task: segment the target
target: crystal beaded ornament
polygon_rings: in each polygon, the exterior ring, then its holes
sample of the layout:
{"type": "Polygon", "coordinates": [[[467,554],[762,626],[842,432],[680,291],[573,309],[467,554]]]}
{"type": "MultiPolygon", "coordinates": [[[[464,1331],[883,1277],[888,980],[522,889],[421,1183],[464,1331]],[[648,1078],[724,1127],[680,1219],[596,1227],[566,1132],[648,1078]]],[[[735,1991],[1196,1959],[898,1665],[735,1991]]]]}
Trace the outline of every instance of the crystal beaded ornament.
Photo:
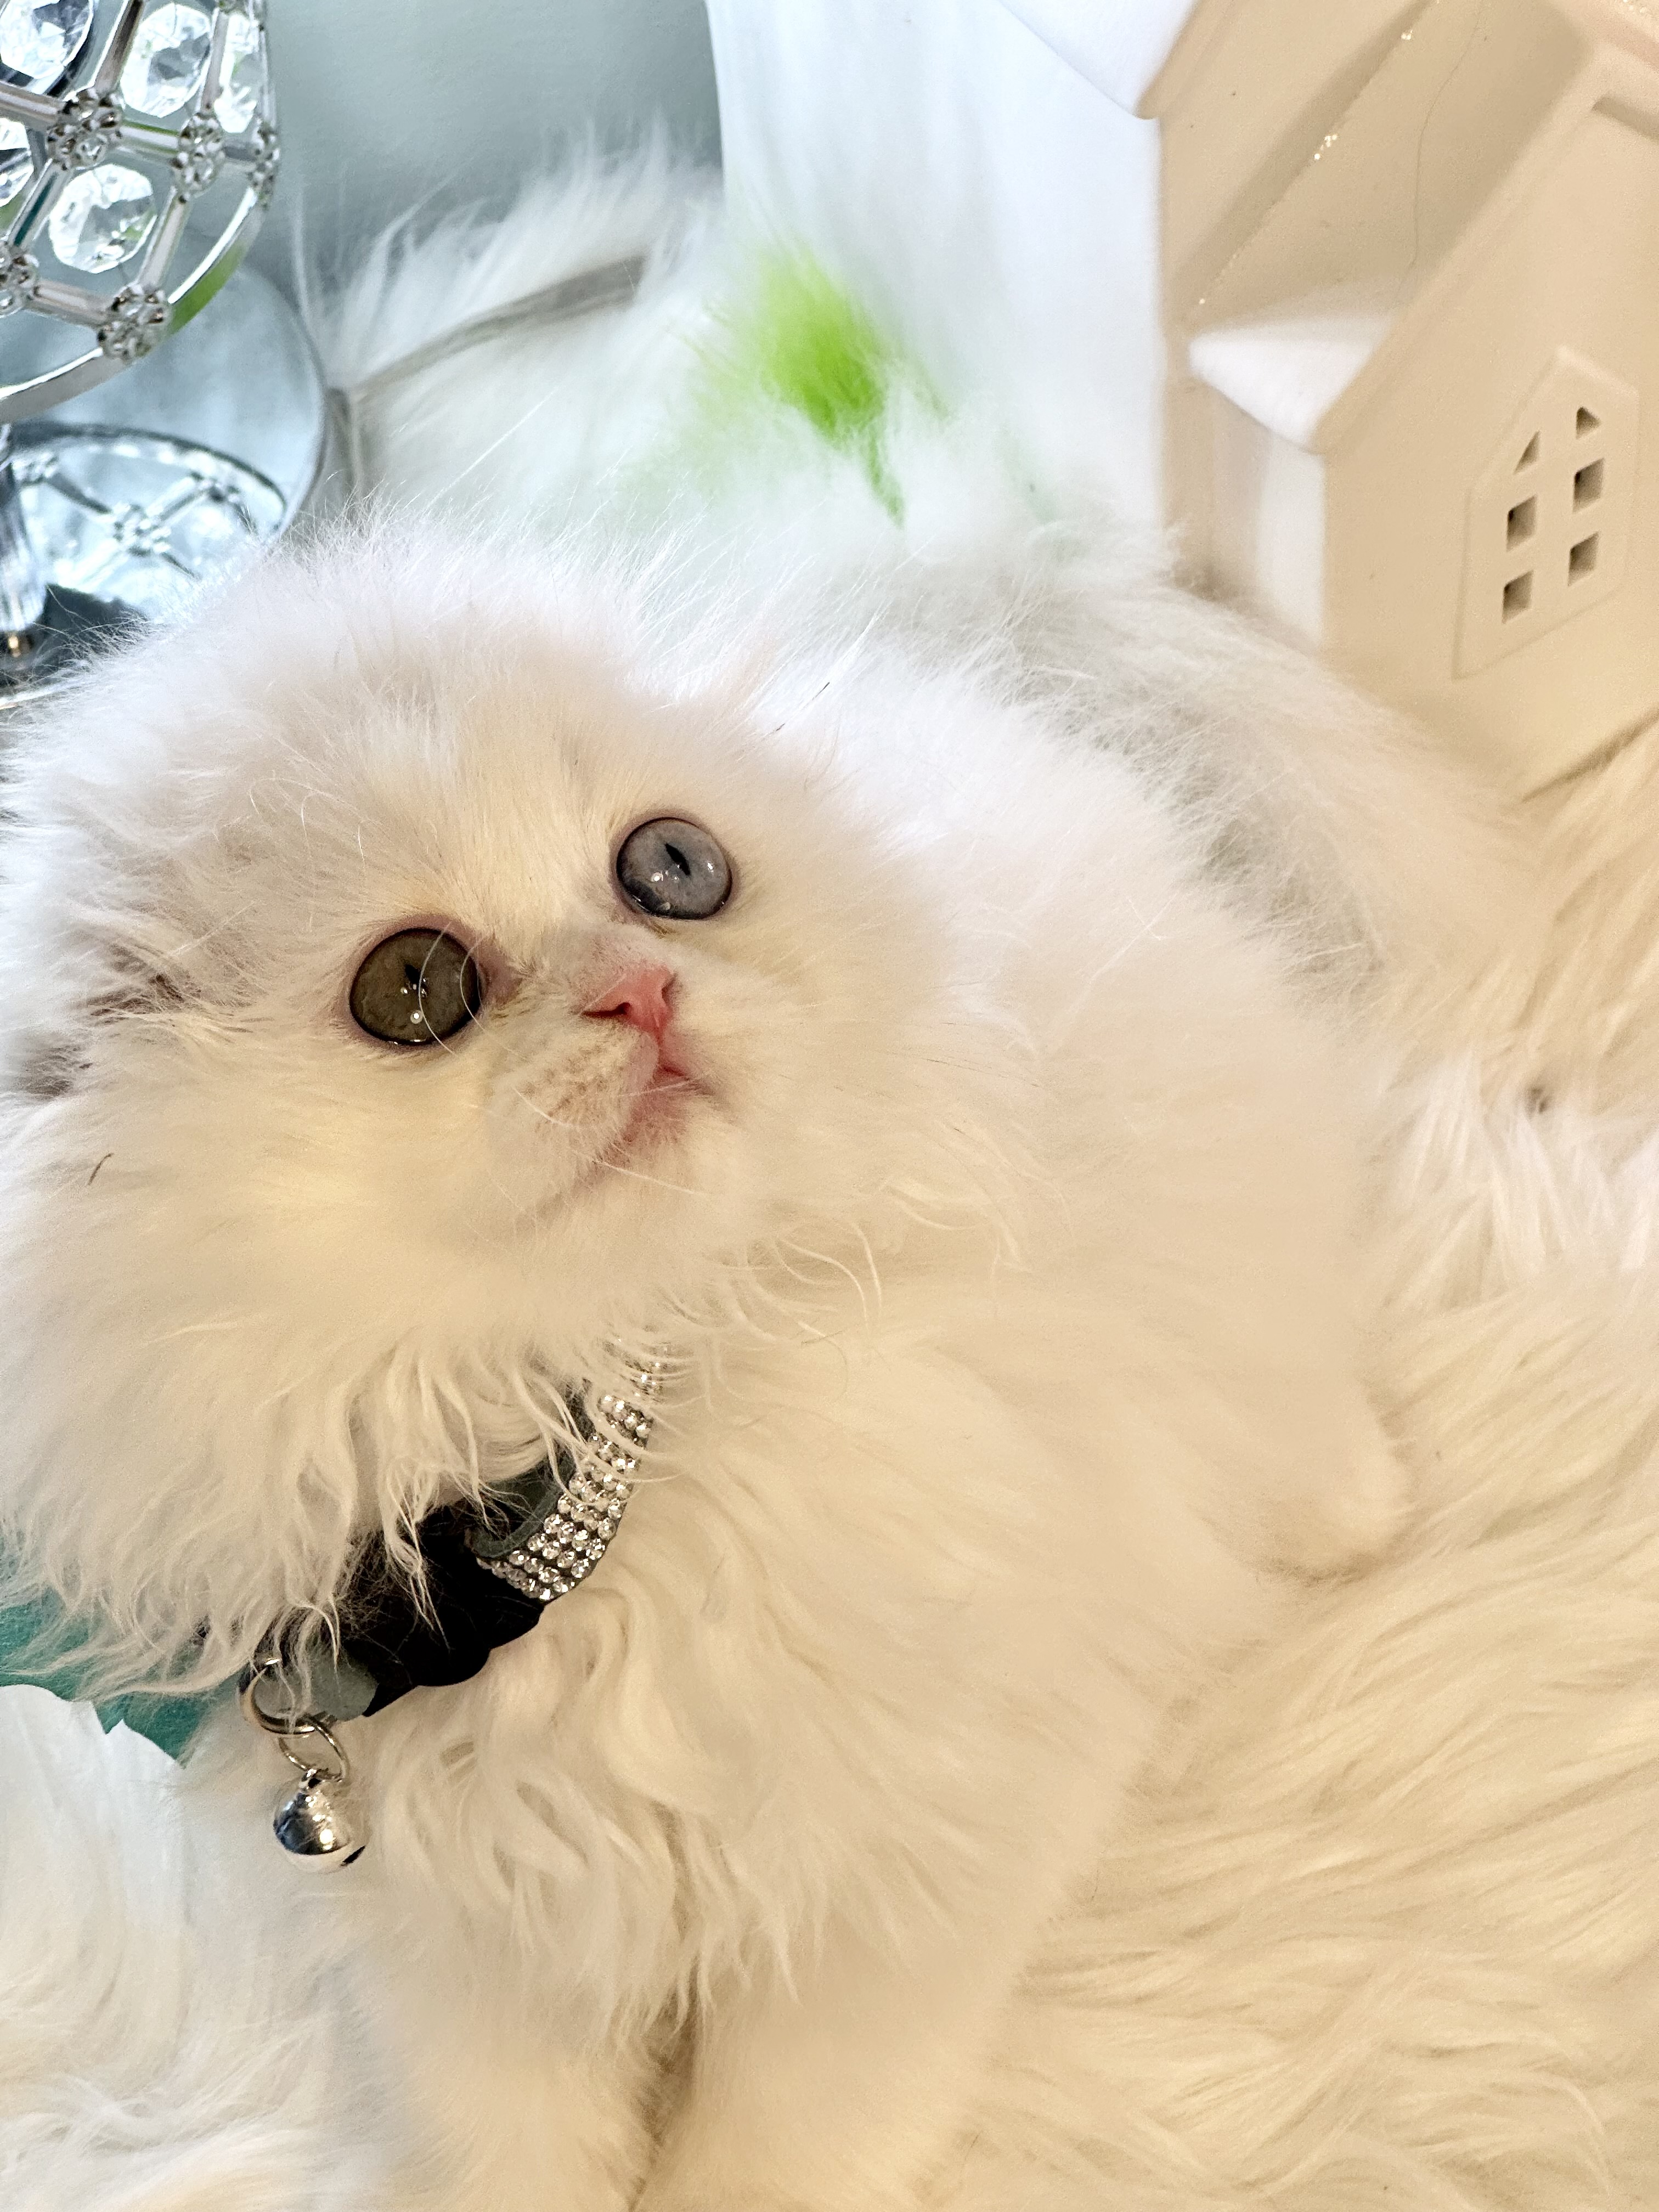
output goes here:
{"type": "MultiPolygon", "coordinates": [[[[204,307],[232,274],[254,235],[276,181],[278,150],[265,41],[264,0],[0,0],[0,426],[56,408],[143,358],[204,307]]],[[[19,504],[8,428],[0,433],[0,643],[14,665],[25,661],[54,618],[19,504]]],[[[181,542],[260,507],[198,454],[184,465],[176,522],[181,542]],[[205,502],[198,529],[186,514],[195,484],[205,502]]]]}
{"type": "Polygon", "coordinates": [[[0,122],[10,126],[0,144],[4,297],[0,312],[91,335],[68,350],[36,328],[24,344],[0,333],[0,418],[12,422],[73,397],[150,349],[212,296],[250,243],[276,175],[277,149],[263,24],[264,0],[4,0],[0,8],[0,122]]]}

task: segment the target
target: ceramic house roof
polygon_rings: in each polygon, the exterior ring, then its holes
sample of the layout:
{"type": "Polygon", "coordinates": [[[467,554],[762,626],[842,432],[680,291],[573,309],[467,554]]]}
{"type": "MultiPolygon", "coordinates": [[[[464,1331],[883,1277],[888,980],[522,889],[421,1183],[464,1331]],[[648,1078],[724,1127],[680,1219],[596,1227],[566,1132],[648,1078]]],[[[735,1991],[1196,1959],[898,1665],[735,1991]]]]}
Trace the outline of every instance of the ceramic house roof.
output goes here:
{"type": "Polygon", "coordinates": [[[1194,373],[1255,419],[1295,444],[1319,452],[1334,446],[1362,410],[1393,359],[1430,325],[1468,258],[1483,254],[1492,231],[1553,164],[1584,115],[1603,106],[1659,134],[1659,0],[1506,0],[1499,10],[1475,0],[1440,0],[1419,15],[1253,236],[1200,299],[1188,356],[1194,373]]]}
{"type": "Polygon", "coordinates": [[[1003,0],[1003,4],[1089,81],[1130,113],[1152,114],[1160,106],[1160,82],[1177,58],[1184,64],[1197,53],[1241,0],[1003,0]]]}

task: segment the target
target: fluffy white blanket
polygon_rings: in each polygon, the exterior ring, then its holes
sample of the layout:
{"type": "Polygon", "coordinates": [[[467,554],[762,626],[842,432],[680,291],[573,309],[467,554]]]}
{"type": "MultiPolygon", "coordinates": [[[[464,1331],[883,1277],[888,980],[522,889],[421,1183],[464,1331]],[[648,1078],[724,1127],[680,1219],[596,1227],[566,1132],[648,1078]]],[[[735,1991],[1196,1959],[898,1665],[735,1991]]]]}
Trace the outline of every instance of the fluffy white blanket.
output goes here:
{"type": "MultiPolygon", "coordinates": [[[[1370,1240],[1384,1389],[1423,1485],[1419,1513],[1399,1553],[1369,1577],[1312,1596],[1297,1626],[1182,1719],[1101,1876],[1089,1951],[1051,1959],[1036,1979],[971,2150],[988,2212],[1093,2201],[1106,2212],[1624,2212],[1659,2204],[1659,729],[1531,804],[1546,833],[1544,947],[1516,948],[1514,991],[1530,995],[1548,1073],[1534,1094],[1494,1104],[1474,1048],[1403,1076],[1377,1102],[1377,1202],[1370,1240]],[[1087,2118],[1066,2108],[1076,2081],[1090,2082],[1087,2118]]],[[[0,2202],[11,2212],[275,2212],[374,2203],[377,2101],[340,1984],[295,1964],[282,1932],[289,1894],[269,1866],[220,1850],[160,1753],[33,1690],[0,1692],[0,2202]]],[[[660,163],[627,181],[533,198],[483,254],[457,235],[370,270],[326,333],[337,376],[356,383],[434,326],[648,242],[656,258],[639,303],[460,356],[366,408],[362,456],[371,478],[400,495],[539,512],[621,481],[664,416],[720,244],[660,163]]]]}

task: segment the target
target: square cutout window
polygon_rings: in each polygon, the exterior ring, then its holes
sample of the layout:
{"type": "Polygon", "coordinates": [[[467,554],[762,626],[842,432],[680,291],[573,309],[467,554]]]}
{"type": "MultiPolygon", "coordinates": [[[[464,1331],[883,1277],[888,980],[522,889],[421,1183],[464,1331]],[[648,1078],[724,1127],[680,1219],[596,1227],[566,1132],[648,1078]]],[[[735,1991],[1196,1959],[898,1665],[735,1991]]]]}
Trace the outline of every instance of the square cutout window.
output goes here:
{"type": "Polygon", "coordinates": [[[1574,477],[1573,504],[1576,510],[1598,501],[1603,493],[1604,460],[1598,459],[1577,471],[1574,477]]]}
{"type": "Polygon", "coordinates": [[[1569,583],[1576,581],[1593,572],[1596,568],[1599,551],[1599,533],[1587,538],[1571,547],[1569,558],[1569,583]]]}
{"type": "Polygon", "coordinates": [[[1516,504],[1507,512],[1507,545],[1511,548],[1529,539],[1535,533],[1537,498],[1532,497],[1516,504]]]}
{"type": "Polygon", "coordinates": [[[1503,594],[1503,617],[1505,622],[1512,620],[1527,611],[1531,605],[1534,578],[1533,572],[1528,571],[1511,580],[1504,586],[1503,594]]]}

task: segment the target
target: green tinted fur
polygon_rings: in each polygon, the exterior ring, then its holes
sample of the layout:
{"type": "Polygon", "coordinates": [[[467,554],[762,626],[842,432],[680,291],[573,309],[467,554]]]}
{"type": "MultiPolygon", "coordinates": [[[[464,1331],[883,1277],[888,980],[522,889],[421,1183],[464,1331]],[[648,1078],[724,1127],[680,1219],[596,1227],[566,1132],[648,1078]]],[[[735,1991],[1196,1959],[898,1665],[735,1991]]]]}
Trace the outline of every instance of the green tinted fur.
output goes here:
{"type": "Polygon", "coordinates": [[[884,463],[883,445],[886,415],[896,392],[903,389],[933,404],[925,380],[879,331],[866,313],[815,263],[803,256],[776,253],[757,260],[746,283],[715,309],[716,331],[700,348],[690,390],[690,437],[705,459],[721,465],[734,453],[751,456],[756,414],[769,406],[801,416],[828,445],[856,456],[882,502],[896,516],[900,498],[884,463]]]}

